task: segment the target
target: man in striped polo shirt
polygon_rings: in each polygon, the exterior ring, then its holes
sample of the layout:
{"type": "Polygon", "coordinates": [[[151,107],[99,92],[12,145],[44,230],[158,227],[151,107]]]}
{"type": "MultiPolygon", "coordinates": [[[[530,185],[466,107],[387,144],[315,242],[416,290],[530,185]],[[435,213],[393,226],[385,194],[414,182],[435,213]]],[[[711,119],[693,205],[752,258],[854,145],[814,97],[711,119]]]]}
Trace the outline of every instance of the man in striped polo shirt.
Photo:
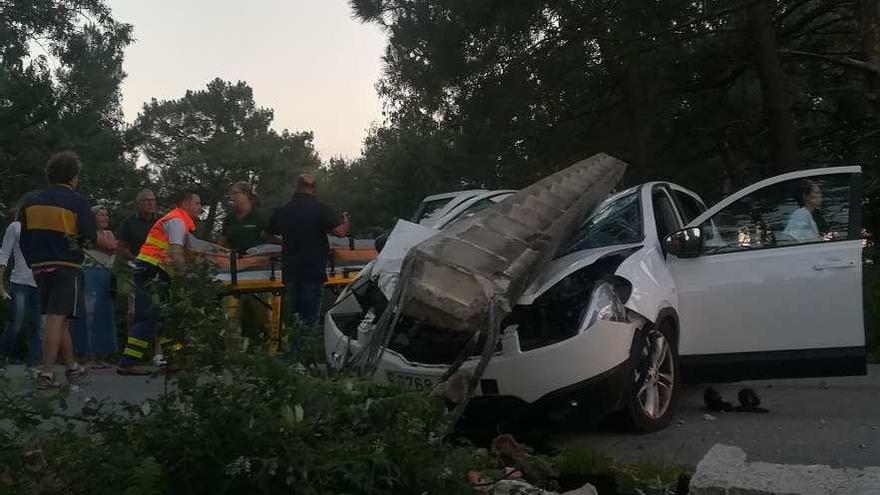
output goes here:
{"type": "Polygon", "coordinates": [[[79,183],[81,164],[79,157],[72,152],[66,151],[52,156],[47,163],[46,172],[49,188],[28,196],[22,203],[20,248],[22,253],[32,271],[40,294],[42,314],[46,315],[43,345],[43,368],[37,375],[37,388],[44,389],[61,387],[54,377],[54,367],[59,350],[67,366],[66,376],[69,383],[77,383],[87,376],[87,369],[76,363],[69,328],[69,319],[81,317],[84,308],[82,263],[84,259],[83,246],[95,244],[97,237],[95,219],[87,200],[75,191],[79,183]]]}

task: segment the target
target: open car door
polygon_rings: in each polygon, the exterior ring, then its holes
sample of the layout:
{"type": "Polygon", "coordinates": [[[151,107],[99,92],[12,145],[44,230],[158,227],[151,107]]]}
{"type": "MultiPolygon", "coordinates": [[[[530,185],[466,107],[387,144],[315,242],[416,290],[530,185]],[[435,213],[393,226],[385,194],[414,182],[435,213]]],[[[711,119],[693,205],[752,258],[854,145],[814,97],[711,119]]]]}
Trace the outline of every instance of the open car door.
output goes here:
{"type": "Polygon", "coordinates": [[[728,197],[693,220],[687,227],[699,227],[700,249],[686,258],[669,255],[669,266],[676,283],[679,305],[680,327],[679,353],[685,378],[694,381],[734,381],[747,379],[853,375],[866,374],[862,284],[861,175],[860,167],[841,167],[802,171],[778,176],[758,183],[728,197]]]}

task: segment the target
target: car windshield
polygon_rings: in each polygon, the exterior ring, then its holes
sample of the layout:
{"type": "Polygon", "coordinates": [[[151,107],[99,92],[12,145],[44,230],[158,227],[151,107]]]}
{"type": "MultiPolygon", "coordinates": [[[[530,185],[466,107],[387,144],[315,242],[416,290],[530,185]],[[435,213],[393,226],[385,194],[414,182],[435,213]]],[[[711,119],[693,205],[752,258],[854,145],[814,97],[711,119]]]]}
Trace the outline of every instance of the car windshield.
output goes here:
{"type": "Polygon", "coordinates": [[[423,224],[429,221],[433,221],[440,210],[448,204],[454,197],[449,197],[430,201],[423,202],[413,217],[413,222],[423,224]]]}
{"type": "Polygon", "coordinates": [[[637,243],[643,241],[643,233],[641,209],[638,190],[600,206],[581,226],[567,242],[563,244],[557,256],[563,256],[578,251],[622,244],[637,243]]]}

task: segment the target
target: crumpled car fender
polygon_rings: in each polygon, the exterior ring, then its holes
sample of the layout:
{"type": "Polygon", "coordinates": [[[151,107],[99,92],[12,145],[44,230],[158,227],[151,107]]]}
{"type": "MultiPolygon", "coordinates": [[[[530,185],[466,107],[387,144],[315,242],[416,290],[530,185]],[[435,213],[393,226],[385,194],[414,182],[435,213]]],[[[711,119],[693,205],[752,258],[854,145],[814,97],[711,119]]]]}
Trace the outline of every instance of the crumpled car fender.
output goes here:
{"type": "Polygon", "coordinates": [[[678,307],[674,279],[666,264],[663,253],[657,248],[652,246],[647,246],[625,259],[618,268],[615,273],[629,281],[632,286],[632,292],[625,305],[629,309],[643,316],[651,322],[655,322],[661,310],[670,307],[674,309],[678,307]]]}

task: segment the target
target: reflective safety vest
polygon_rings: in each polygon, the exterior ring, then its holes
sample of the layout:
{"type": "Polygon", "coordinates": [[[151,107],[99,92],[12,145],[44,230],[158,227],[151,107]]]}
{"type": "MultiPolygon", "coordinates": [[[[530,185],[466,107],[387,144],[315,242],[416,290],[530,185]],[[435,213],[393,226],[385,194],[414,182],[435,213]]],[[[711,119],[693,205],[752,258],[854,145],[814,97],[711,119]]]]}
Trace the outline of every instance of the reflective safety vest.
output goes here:
{"type": "Polygon", "coordinates": [[[168,250],[170,246],[169,239],[163,225],[168,221],[174,219],[179,219],[183,222],[187,232],[193,232],[196,228],[194,222],[188,213],[182,209],[178,208],[174,208],[167,214],[154,223],[150,230],[144,243],[141,248],[137,259],[159,267],[167,271],[168,250]]]}

